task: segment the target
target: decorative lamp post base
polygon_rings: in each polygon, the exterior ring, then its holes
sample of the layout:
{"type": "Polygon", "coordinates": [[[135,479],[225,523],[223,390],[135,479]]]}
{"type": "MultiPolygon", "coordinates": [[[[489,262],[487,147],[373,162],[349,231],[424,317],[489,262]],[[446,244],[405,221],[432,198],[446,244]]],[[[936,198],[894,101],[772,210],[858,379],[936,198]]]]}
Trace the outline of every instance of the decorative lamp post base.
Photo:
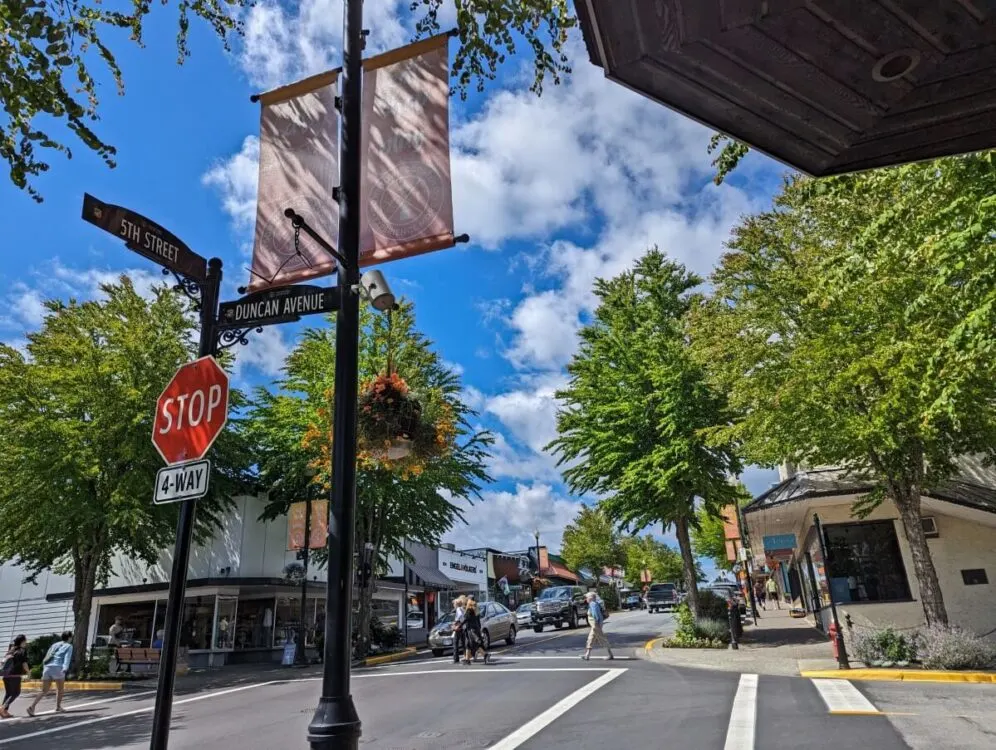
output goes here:
{"type": "Polygon", "coordinates": [[[361,723],[350,694],[344,698],[338,699],[322,697],[316,710],[308,729],[308,740],[312,750],[357,750],[361,733],[361,723]]]}

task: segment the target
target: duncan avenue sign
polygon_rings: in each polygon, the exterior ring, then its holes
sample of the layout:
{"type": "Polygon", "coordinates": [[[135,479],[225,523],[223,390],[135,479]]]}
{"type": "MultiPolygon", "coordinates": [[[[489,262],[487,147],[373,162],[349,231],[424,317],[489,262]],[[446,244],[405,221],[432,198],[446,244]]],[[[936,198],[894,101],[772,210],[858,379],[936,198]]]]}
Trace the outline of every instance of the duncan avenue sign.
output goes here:
{"type": "Polygon", "coordinates": [[[253,327],[297,321],[303,315],[332,312],[338,309],[338,300],[335,287],[323,287],[308,285],[298,285],[268,289],[248,295],[234,301],[221,303],[219,309],[219,327],[253,327]]]}
{"type": "Polygon", "coordinates": [[[173,234],[149,219],[133,211],[116,205],[105,203],[85,192],[82,215],[84,220],[124,240],[128,248],[168,269],[202,283],[206,280],[207,266],[206,259],[194,252],[173,234]]]}

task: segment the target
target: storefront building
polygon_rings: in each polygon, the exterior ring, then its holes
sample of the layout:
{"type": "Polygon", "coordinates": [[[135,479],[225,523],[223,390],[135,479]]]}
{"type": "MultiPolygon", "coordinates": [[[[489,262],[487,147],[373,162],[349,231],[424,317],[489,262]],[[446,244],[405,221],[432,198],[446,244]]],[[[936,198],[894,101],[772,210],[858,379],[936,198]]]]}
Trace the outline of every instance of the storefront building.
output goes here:
{"type": "MultiPolygon", "coordinates": [[[[910,549],[896,508],[888,499],[862,519],[852,515],[853,503],[873,488],[871,483],[836,469],[797,471],[747,505],[744,515],[754,555],[754,575],[761,582],[773,577],[783,599],[806,611],[814,625],[826,632],[831,621],[831,595],[848,638],[860,629],[885,627],[914,628],[923,625],[923,612],[910,549]],[[812,516],[818,514],[824,529],[828,560],[824,556],[812,516]]],[[[992,623],[996,618],[996,602],[989,578],[996,576],[996,473],[976,462],[964,459],[961,474],[922,493],[923,528],[951,623],[981,635],[992,635],[992,623]]]]}
{"type": "Polygon", "coordinates": [[[486,555],[478,555],[467,552],[457,551],[453,545],[443,544],[438,551],[438,570],[454,583],[454,588],[441,594],[438,601],[437,611],[440,615],[452,609],[452,600],[461,595],[473,595],[479,600],[488,600],[488,559],[486,555]]]}

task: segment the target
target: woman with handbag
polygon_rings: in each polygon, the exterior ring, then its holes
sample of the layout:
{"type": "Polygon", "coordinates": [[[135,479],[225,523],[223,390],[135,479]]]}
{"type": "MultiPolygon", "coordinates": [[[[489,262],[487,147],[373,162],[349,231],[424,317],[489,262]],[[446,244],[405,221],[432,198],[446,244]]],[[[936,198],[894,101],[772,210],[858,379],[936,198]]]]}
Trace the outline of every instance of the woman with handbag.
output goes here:
{"type": "Polygon", "coordinates": [[[464,649],[466,641],[466,636],[464,625],[466,598],[461,596],[453,601],[454,608],[454,620],[452,628],[454,653],[453,656],[453,663],[456,664],[460,662],[460,653],[464,649]]]}
{"type": "Polygon", "coordinates": [[[5,692],[4,700],[0,706],[0,718],[6,719],[11,717],[9,710],[11,705],[21,693],[22,679],[30,670],[26,649],[27,639],[23,634],[17,636],[10,646],[4,659],[2,669],[2,675],[5,692]]]}

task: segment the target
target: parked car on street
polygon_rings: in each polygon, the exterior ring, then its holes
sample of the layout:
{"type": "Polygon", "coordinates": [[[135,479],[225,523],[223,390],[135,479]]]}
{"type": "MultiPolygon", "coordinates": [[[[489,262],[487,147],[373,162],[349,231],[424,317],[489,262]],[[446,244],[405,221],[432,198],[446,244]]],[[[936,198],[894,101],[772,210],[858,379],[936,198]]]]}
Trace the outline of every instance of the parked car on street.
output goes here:
{"type": "MultiPolygon", "coordinates": [[[[496,602],[478,602],[478,609],[482,623],[482,635],[489,648],[492,643],[503,640],[510,646],[514,645],[517,631],[516,620],[516,615],[501,604],[496,602]]],[[[452,628],[453,612],[449,612],[439,619],[436,625],[430,632],[428,640],[433,655],[438,657],[453,651],[453,637],[452,628]]]]}
{"type": "Polygon", "coordinates": [[[588,625],[588,606],[585,600],[585,589],[579,586],[559,586],[547,588],[541,592],[534,603],[531,619],[534,632],[540,633],[547,624],[559,629],[565,624],[572,628],[576,628],[581,619],[588,625]]]}
{"type": "Polygon", "coordinates": [[[621,607],[623,610],[642,609],[644,606],[644,601],[641,595],[637,592],[631,592],[622,596],[621,607]]]}
{"type": "Polygon", "coordinates": [[[531,626],[532,603],[524,603],[519,606],[516,611],[516,623],[519,629],[531,626]]]}
{"type": "Polygon", "coordinates": [[[650,586],[647,595],[647,608],[652,613],[662,611],[673,610],[680,602],[679,592],[676,585],[672,583],[655,583],[650,586]]]}

